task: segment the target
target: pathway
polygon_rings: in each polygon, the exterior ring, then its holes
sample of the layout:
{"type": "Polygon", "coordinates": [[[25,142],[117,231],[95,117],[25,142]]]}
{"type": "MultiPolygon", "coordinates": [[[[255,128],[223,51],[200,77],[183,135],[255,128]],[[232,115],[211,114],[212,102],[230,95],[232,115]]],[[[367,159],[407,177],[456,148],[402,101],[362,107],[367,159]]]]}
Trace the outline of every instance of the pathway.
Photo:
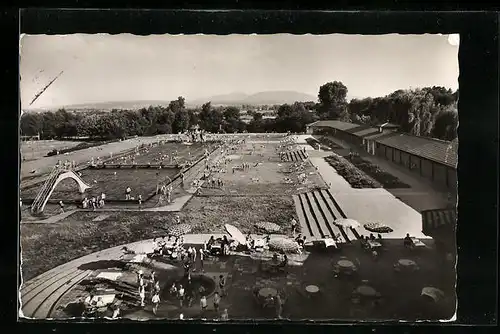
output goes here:
{"type": "Polygon", "coordinates": [[[24,221],[20,220],[22,224],[49,224],[56,223],[61,220],[66,218],[71,215],[75,212],[81,210],[70,210],[53,216],[40,220],[29,221],[31,220],[24,221]]]}
{"type": "MultiPolygon", "coordinates": [[[[421,214],[409,206],[398,199],[385,189],[381,188],[375,189],[360,189],[352,188],[346,180],[342,177],[321,157],[310,157],[312,163],[318,170],[323,179],[330,187],[329,191],[343,213],[349,218],[355,219],[362,225],[368,222],[381,222],[391,227],[394,231],[386,235],[387,238],[403,239],[407,232],[418,238],[427,239],[429,238],[422,233],[421,222],[421,214]]],[[[360,234],[370,234],[362,227],[356,230],[360,234]]],[[[300,211],[299,206],[296,211],[300,211]]]]}
{"type": "MultiPolygon", "coordinates": [[[[383,170],[398,178],[403,182],[411,186],[411,188],[393,189],[386,189],[390,193],[418,211],[443,208],[449,204],[448,199],[448,192],[441,189],[437,189],[435,185],[429,180],[420,176],[404,167],[391,162],[378,156],[371,155],[364,151],[354,146],[333,137],[328,137],[333,141],[345,147],[350,148],[357,152],[362,158],[369,161],[383,170]]],[[[456,197],[452,199],[456,202],[456,197]]]]}

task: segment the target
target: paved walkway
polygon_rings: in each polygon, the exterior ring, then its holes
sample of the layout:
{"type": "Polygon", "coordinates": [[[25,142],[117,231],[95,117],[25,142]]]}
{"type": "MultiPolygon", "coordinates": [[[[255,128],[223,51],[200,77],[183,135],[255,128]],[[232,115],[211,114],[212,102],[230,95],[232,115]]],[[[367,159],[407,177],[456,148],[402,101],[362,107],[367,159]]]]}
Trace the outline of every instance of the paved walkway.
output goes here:
{"type": "MultiPolygon", "coordinates": [[[[402,166],[393,163],[380,157],[371,155],[364,151],[354,146],[333,137],[328,137],[333,141],[343,146],[354,150],[364,159],[378,166],[383,170],[391,174],[410,186],[412,188],[390,189],[385,189],[390,193],[418,211],[443,208],[449,205],[448,198],[448,192],[442,189],[438,189],[432,182],[432,181],[422,177],[415,173],[410,171],[402,166]]],[[[456,196],[452,199],[456,202],[456,196]]]]}
{"type": "Polygon", "coordinates": [[[20,220],[22,224],[47,224],[56,223],[61,220],[66,218],[71,215],[75,212],[80,210],[71,210],[52,216],[42,220],[36,220],[30,221],[31,220],[24,221],[20,220]]]}

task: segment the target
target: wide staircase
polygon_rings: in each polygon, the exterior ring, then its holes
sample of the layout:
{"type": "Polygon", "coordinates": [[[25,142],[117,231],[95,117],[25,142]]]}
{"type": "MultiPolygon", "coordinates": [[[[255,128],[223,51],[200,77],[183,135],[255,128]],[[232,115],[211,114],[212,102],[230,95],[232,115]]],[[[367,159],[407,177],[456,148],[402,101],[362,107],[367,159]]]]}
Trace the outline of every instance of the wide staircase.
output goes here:
{"type": "Polygon", "coordinates": [[[323,238],[326,236],[333,236],[341,234],[347,242],[352,242],[360,237],[359,233],[353,228],[345,228],[333,224],[335,220],[341,218],[347,218],[332,194],[329,189],[318,189],[313,191],[299,194],[293,196],[298,217],[301,228],[301,234],[309,238],[323,238]]]}
{"type": "Polygon", "coordinates": [[[286,152],[283,157],[282,160],[282,161],[287,162],[297,162],[304,161],[307,159],[307,155],[302,150],[298,150],[296,151],[286,152]]]}

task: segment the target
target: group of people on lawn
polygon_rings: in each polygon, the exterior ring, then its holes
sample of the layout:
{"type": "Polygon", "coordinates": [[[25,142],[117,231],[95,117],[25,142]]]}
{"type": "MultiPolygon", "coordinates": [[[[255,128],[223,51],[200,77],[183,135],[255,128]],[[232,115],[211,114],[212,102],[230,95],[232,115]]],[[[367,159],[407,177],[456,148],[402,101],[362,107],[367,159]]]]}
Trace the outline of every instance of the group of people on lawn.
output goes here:
{"type": "Polygon", "coordinates": [[[106,197],[105,193],[101,193],[101,195],[94,197],[93,197],[89,199],[86,197],[82,200],[82,208],[85,209],[92,208],[94,211],[98,208],[103,208],[105,205],[105,201],[106,197]]]}

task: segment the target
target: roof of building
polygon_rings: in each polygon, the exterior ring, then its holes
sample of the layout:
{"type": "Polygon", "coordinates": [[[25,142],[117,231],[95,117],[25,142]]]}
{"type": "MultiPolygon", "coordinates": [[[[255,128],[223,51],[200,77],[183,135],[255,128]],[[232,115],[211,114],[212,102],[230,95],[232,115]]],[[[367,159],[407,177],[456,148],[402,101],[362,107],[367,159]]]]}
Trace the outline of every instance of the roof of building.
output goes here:
{"type": "Polygon", "coordinates": [[[392,136],[376,139],[377,142],[390,147],[427,159],[455,168],[458,160],[458,141],[449,142],[423,137],[419,137],[400,133],[396,133],[392,136]]]}
{"type": "Polygon", "coordinates": [[[377,125],[378,127],[393,128],[397,128],[401,127],[399,125],[387,122],[382,124],[377,125]]]}
{"type": "Polygon", "coordinates": [[[432,210],[425,210],[421,212],[422,216],[422,229],[424,234],[432,236],[437,230],[446,229],[453,231],[455,230],[457,219],[457,209],[434,209],[432,210]]]}
{"type": "Polygon", "coordinates": [[[366,139],[374,140],[384,145],[430,160],[455,168],[458,161],[458,139],[451,142],[439,140],[427,137],[420,137],[398,132],[378,132],[378,128],[362,125],[332,120],[318,121],[308,125],[318,127],[331,127],[354,135],[366,139]]]}
{"type": "Polygon", "coordinates": [[[319,121],[309,124],[309,126],[320,127],[330,127],[336,129],[345,131],[346,130],[358,127],[361,126],[358,124],[350,123],[334,120],[322,120],[324,121],[319,121]]]}

